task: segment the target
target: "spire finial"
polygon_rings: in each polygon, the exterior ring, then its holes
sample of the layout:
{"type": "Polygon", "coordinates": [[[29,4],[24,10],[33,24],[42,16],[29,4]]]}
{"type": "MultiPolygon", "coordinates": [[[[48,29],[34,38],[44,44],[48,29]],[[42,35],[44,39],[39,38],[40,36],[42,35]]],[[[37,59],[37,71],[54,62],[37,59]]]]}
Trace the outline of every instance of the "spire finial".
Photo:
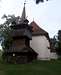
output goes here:
{"type": "Polygon", "coordinates": [[[25,8],[26,0],[24,2],[24,6],[25,8]]]}
{"type": "Polygon", "coordinates": [[[24,22],[27,23],[28,23],[28,21],[26,17],[26,13],[25,8],[26,0],[24,2],[24,6],[21,18],[21,23],[25,23],[24,22]],[[26,21],[27,22],[25,22],[25,21],[26,21]]]}
{"type": "Polygon", "coordinates": [[[26,0],[24,2],[24,6],[21,18],[21,20],[25,20],[26,18],[26,13],[25,8],[26,0]]]}

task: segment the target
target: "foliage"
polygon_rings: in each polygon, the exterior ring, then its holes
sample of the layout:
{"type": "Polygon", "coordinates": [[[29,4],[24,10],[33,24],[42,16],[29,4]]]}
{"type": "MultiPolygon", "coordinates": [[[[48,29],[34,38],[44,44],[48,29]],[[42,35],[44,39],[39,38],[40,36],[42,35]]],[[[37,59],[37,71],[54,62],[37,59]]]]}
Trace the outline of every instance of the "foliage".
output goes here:
{"type": "Polygon", "coordinates": [[[54,37],[50,39],[51,48],[51,52],[55,52],[56,50],[55,49],[57,46],[57,40],[55,35],[54,37]]]}
{"type": "MultiPolygon", "coordinates": [[[[36,0],[36,4],[39,4],[41,1],[43,4],[44,0],[36,0]]],[[[45,0],[47,1],[49,0],[45,0]]]]}
{"type": "Polygon", "coordinates": [[[9,16],[3,15],[2,19],[5,19],[5,22],[2,24],[0,24],[0,41],[2,42],[1,46],[2,45],[3,50],[8,49],[11,44],[13,39],[12,40],[11,33],[12,30],[10,26],[13,25],[18,22],[19,18],[19,17],[20,16],[16,17],[13,15],[7,15],[9,16]]]}
{"type": "MultiPolygon", "coordinates": [[[[39,2],[44,2],[44,0],[36,0],[36,4],[41,3],[39,2]]],[[[45,0],[47,1],[49,0],[45,0]]]]}
{"type": "MultiPolygon", "coordinates": [[[[54,49],[60,58],[61,58],[61,30],[59,30],[58,33],[58,35],[53,37],[52,44],[53,49],[54,49]]],[[[52,51],[53,51],[53,50],[52,49],[52,51]]]]}
{"type": "Polygon", "coordinates": [[[61,56],[61,30],[59,30],[58,33],[58,42],[57,40],[58,47],[56,48],[57,54],[61,56]]]}

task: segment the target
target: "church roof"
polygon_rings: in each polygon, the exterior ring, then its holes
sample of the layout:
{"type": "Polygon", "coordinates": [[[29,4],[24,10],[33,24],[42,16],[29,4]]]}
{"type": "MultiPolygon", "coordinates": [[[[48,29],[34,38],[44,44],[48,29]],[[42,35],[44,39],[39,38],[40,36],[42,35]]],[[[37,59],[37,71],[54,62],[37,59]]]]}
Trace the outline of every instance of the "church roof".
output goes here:
{"type": "Polygon", "coordinates": [[[45,30],[38,26],[36,22],[34,21],[33,20],[30,24],[32,27],[32,34],[33,36],[44,35],[49,39],[49,35],[48,32],[45,31],[45,30]]]}
{"type": "Polygon", "coordinates": [[[48,34],[48,33],[37,25],[35,21],[32,21],[30,25],[32,26],[32,33],[34,34],[38,34],[43,35],[44,34],[48,34]]]}

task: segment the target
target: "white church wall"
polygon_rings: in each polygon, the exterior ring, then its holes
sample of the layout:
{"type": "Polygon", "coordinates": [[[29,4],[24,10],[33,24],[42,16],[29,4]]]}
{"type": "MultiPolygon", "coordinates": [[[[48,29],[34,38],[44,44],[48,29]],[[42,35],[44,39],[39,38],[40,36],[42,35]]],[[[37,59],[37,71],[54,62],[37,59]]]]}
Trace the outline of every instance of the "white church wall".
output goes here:
{"type": "Polygon", "coordinates": [[[36,57],[40,60],[49,60],[50,58],[50,49],[47,48],[51,46],[50,45],[49,42],[45,36],[43,36],[39,35],[41,36],[32,36],[32,40],[30,42],[30,46],[38,53],[38,57],[36,57]]]}

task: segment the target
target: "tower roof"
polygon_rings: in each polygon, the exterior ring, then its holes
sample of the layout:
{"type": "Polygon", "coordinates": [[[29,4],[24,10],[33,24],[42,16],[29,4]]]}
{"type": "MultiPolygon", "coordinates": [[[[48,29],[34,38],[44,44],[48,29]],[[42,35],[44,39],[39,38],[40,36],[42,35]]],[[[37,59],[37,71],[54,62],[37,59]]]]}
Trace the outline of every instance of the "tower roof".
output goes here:
{"type": "Polygon", "coordinates": [[[26,15],[25,6],[25,2],[24,5],[23,11],[21,16],[21,20],[25,20],[26,19],[26,15]]]}
{"type": "Polygon", "coordinates": [[[24,5],[21,17],[20,23],[23,23],[28,24],[29,21],[27,20],[26,15],[25,6],[25,2],[24,5]]]}

